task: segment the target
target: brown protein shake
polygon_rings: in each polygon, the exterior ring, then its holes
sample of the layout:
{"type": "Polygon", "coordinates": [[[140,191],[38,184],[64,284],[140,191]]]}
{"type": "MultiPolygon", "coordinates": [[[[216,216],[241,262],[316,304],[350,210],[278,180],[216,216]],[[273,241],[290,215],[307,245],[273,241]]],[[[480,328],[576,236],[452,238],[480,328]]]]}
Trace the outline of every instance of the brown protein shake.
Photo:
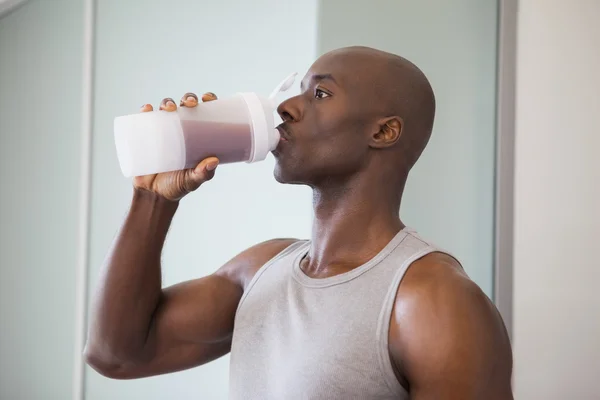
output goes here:
{"type": "Polygon", "coordinates": [[[252,155],[252,129],[251,125],[222,122],[218,122],[194,120],[181,120],[186,155],[185,168],[193,168],[201,161],[206,158],[212,156],[217,157],[222,164],[249,161],[252,155]]]}

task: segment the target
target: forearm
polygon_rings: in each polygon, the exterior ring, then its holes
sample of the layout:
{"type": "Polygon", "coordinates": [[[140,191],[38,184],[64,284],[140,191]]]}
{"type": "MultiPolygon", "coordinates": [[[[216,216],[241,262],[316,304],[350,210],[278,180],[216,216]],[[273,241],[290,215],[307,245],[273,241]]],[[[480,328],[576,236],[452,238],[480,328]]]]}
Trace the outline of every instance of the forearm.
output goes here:
{"type": "Polygon", "coordinates": [[[99,280],[92,310],[87,352],[111,362],[123,361],[141,356],[144,349],[154,314],[161,297],[161,253],[168,230],[177,207],[177,203],[166,200],[150,192],[136,191],[128,214],[106,258],[99,280]]]}

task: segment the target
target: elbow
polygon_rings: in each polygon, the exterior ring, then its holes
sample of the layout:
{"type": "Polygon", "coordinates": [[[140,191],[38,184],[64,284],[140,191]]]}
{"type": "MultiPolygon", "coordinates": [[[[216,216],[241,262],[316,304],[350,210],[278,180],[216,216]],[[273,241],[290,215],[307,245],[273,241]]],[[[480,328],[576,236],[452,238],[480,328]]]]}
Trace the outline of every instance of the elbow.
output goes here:
{"type": "Polygon", "coordinates": [[[140,377],[139,372],[149,361],[145,358],[134,355],[130,352],[115,352],[110,349],[103,349],[88,343],[85,348],[83,354],[83,359],[90,367],[103,376],[111,379],[122,380],[127,380],[140,377]]]}
{"type": "Polygon", "coordinates": [[[124,363],[117,358],[104,352],[99,351],[92,346],[86,345],[83,354],[83,358],[86,364],[100,374],[108,378],[115,379],[123,379],[124,363]]]}

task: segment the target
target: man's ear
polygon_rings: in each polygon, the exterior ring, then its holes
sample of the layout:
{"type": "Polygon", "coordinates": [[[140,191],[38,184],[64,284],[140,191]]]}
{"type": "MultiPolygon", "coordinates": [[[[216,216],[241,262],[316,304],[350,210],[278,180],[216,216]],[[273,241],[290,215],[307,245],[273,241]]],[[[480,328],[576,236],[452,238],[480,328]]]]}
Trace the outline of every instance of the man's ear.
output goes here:
{"type": "Polygon", "coordinates": [[[397,143],[401,136],[403,127],[403,120],[397,116],[383,118],[379,122],[378,120],[379,131],[373,134],[370,141],[370,146],[374,148],[385,148],[390,147],[397,143]]]}

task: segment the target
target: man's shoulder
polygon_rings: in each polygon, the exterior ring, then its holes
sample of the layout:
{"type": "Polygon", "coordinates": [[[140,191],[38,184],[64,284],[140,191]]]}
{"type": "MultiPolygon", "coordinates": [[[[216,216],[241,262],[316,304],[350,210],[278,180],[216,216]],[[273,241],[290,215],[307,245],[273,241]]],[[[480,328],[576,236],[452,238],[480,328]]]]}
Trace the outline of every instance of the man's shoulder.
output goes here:
{"type": "Polygon", "coordinates": [[[256,258],[260,261],[265,261],[265,262],[274,257],[296,243],[303,242],[301,239],[293,238],[276,238],[261,242],[247,249],[240,254],[246,257],[256,258]],[[267,260],[263,259],[267,258],[267,260]]]}
{"type": "MultiPolygon", "coordinates": [[[[485,296],[483,292],[475,282],[471,280],[458,260],[451,255],[442,251],[434,251],[420,258],[413,262],[406,272],[401,284],[401,290],[398,291],[398,300],[406,296],[423,295],[429,292],[437,292],[440,290],[449,291],[455,294],[465,294],[471,291],[478,292],[485,296]]],[[[424,296],[423,300],[435,300],[428,296],[424,296]]]]}
{"type": "Polygon", "coordinates": [[[292,246],[303,241],[295,238],[277,238],[261,242],[248,248],[241,252],[231,259],[218,270],[217,274],[228,278],[236,282],[243,288],[250,282],[256,273],[261,267],[292,246]]]}
{"type": "Polygon", "coordinates": [[[457,259],[446,253],[437,251],[426,255],[414,262],[406,272],[396,295],[396,309],[403,309],[410,312],[412,307],[418,308],[418,315],[422,318],[432,319],[437,318],[455,318],[460,319],[469,313],[474,313],[478,317],[474,321],[483,323],[502,322],[495,306],[490,299],[484,292],[467,274],[457,259]],[[432,315],[427,314],[422,310],[430,310],[432,315]]]}
{"type": "Polygon", "coordinates": [[[398,290],[390,323],[390,352],[395,361],[404,367],[402,371],[403,375],[420,380],[427,376],[434,377],[439,372],[437,379],[445,379],[441,371],[445,371],[446,378],[458,379],[464,376],[476,377],[483,380],[509,379],[512,366],[512,357],[509,339],[501,317],[494,304],[478,285],[470,279],[458,261],[450,255],[435,251],[414,262],[405,275],[398,290]]]}

